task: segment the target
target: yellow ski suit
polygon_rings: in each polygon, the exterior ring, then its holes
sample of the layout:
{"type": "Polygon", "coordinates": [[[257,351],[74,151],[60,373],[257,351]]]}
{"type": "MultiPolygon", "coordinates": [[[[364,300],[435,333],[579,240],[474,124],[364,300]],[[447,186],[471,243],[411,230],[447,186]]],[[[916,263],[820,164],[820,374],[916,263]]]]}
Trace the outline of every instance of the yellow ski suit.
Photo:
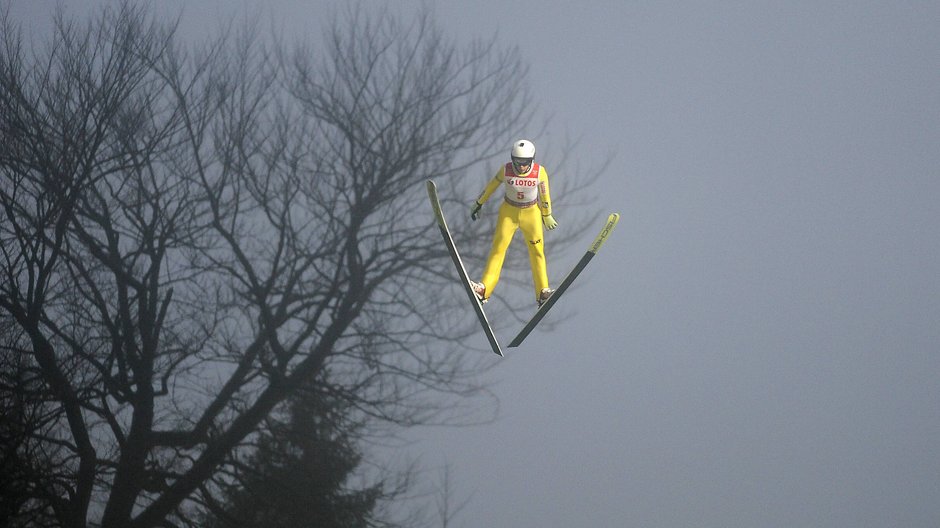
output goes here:
{"type": "Polygon", "coordinates": [[[536,298],[537,300],[541,291],[549,286],[544,246],[542,217],[552,214],[547,170],[535,162],[526,174],[515,174],[512,163],[506,163],[489,182],[477,201],[482,206],[501,185],[505,185],[505,196],[498,213],[491,250],[482,275],[481,282],[485,287],[485,298],[489,298],[498,283],[506,252],[516,230],[521,229],[526,240],[536,298]]]}

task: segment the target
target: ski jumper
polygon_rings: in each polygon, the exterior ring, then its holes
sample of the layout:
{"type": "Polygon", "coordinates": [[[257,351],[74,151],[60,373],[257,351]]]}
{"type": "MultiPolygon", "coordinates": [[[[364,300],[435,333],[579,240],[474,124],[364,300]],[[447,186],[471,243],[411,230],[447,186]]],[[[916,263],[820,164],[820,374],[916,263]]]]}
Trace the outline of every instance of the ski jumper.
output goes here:
{"type": "Polygon", "coordinates": [[[505,184],[505,197],[499,209],[491,250],[480,281],[485,285],[485,295],[488,299],[498,283],[506,252],[516,230],[521,229],[526,240],[536,298],[537,300],[541,291],[549,286],[544,248],[542,216],[552,215],[547,171],[534,161],[529,171],[524,174],[516,174],[511,163],[505,163],[487,185],[477,201],[480,205],[486,202],[501,184],[505,184]]]}

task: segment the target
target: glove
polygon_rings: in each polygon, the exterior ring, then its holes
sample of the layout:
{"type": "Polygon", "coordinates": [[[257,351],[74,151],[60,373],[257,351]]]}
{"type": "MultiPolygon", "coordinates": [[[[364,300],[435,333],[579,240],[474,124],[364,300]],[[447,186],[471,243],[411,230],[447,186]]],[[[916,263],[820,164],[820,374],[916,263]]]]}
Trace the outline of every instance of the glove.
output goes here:
{"type": "Polygon", "coordinates": [[[545,227],[549,230],[554,230],[558,225],[558,224],[551,214],[543,215],[542,219],[545,227]]]}
{"type": "Polygon", "coordinates": [[[479,218],[480,211],[482,207],[480,203],[475,201],[471,208],[471,218],[474,222],[475,221],[479,218]]]}

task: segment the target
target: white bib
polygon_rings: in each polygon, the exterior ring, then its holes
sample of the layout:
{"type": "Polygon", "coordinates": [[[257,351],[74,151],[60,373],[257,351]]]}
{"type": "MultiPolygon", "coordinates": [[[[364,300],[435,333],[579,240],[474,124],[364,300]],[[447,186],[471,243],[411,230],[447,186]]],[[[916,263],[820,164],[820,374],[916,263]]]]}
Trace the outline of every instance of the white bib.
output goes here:
{"type": "Polygon", "coordinates": [[[506,165],[505,176],[505,200],[512,205],[519,207],[528,207],[534,205],[538,202],[539,184],[539,176],[540,168],[538,164],[533,164],[532,168],[528,174],[524,176],[518,176],[513,172],[511,163],[506,165]]]}

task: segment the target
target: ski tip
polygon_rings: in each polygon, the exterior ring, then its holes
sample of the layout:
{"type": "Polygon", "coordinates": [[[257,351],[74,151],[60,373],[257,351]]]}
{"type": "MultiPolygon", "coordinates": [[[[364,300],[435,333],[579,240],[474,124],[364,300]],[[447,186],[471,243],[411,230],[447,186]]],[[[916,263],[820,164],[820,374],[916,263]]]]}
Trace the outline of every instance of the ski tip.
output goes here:
{"type": "Polygon", "coordinates": [[[611,213],[608,217],[605,226],[595,240],[591,247],[590,252],[597,253],[601,247],[606,241],[610,234],[616,226],[619,221],[620,216],[619,213],[611,213]]]}

